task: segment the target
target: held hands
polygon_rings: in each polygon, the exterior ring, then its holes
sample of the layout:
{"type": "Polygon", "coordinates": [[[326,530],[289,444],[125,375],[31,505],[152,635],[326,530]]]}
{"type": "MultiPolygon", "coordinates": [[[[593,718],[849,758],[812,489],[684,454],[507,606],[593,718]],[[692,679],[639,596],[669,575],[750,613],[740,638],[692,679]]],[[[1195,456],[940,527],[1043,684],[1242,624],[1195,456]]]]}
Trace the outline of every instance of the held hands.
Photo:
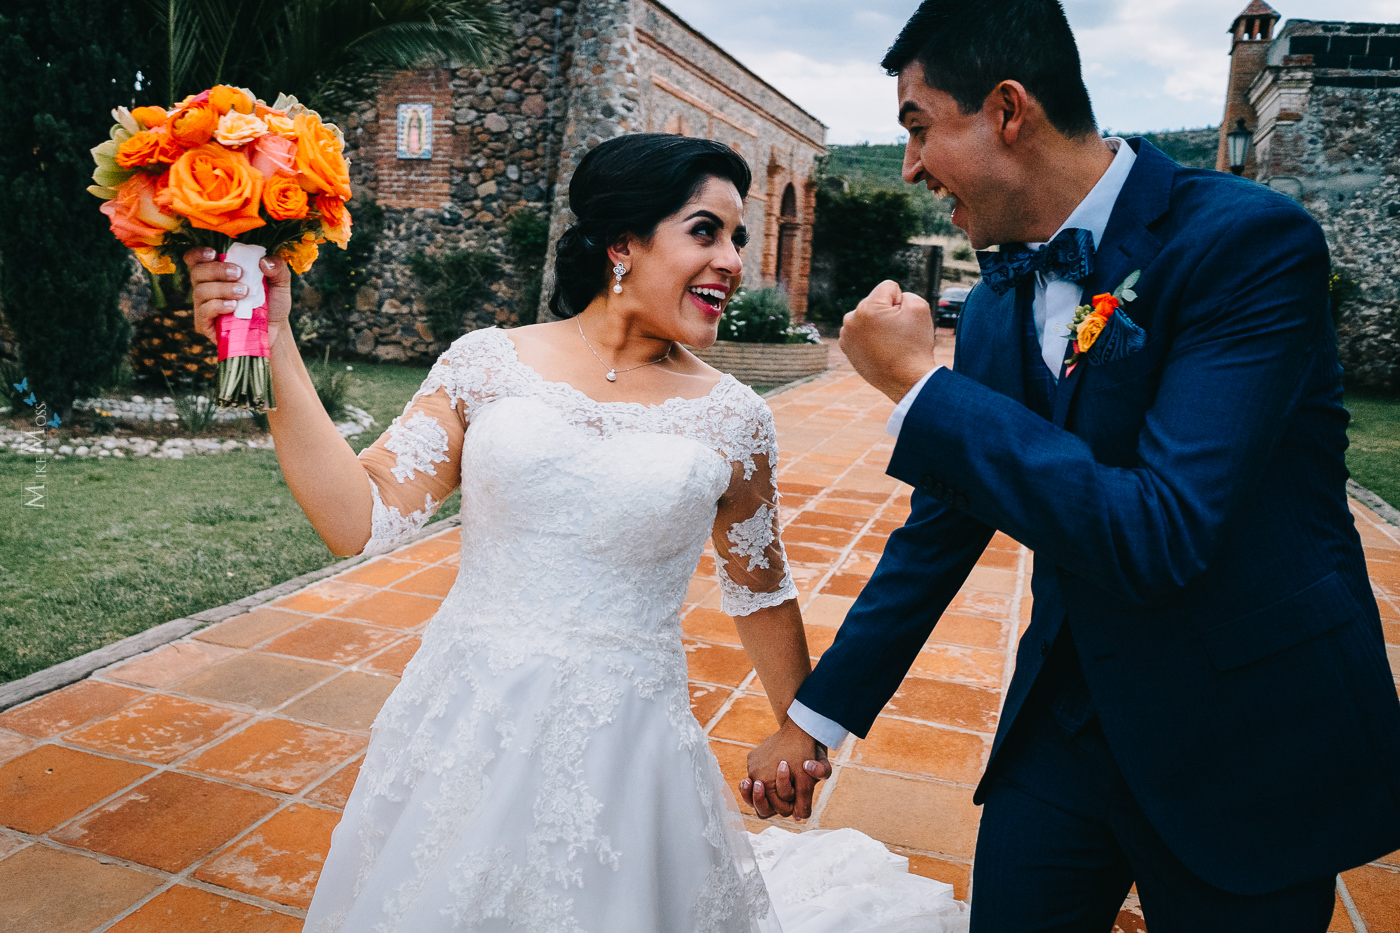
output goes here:
{"type": "MultiPolygon", "coordinates": [[[[223,314],[231,313],[238,299],[247,294],[247,283],[240,284],[241,269],[236,265],[215,260],[216,252],[206,247],[197,247],[185,252],[183,259],[189,269],[193,291],[195,329],[217,344],[216,318],[223,314]]],[[[290,271],[285,261],[268,257],[259,262],[261,274],[267,276],[268,310],[268,346],[274,346],[282,330],[286,327],[291,304],[290,289],[290,271]]]]}
{"type": "Polygon", "coordinates": [[[820,781],[830,777],[833,769],[827,757],[827,749],[789,720],[781,728],[748,755],[748,778],[740,782],[739,789],[745,803],[754,807],[757,815],[765,819],[773,815],[790,816],[800,820],[810,818],[815,788],[820,781]]]}
{"type": "Polygon", "coordinates": [[[881,283],[852,311],[845,315],[840,335],[840,347],[860,375],[873,386],[897,403],[927,373],[937,365],[934,356],[936,333],[929,304],[918,295],[902,291],[897,283],[888,280],[881,283]]]}

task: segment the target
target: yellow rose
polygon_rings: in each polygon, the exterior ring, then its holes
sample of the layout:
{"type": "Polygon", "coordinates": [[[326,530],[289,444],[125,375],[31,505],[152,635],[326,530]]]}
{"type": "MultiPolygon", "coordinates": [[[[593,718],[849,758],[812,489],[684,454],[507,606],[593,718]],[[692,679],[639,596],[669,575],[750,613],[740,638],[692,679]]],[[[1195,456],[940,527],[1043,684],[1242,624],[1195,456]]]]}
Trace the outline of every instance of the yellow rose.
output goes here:
{"type": "Polygon", "coordinates": [[[269,130],[279,136],[289,139],[296,139],[296,133],[293,119],[284,114],[273,111],[264,115],[263,118],[269,130]]]}
{"type": "Polygon", "coordinates": [[[318,257],[318,249],[314,235],[307,232],[300,240],[289,243],[277,251],[276,255],[286,261],[294,272],[300,275],[309,270],[318,257]]]}
{"type": "Polygon", "coordinates": [[[1076,338],[1078,346],[1078,352],[1087,353],[1094,343],[1108,322],[1108,318],[1096,312],[1089,315],[1079,325],[1076,338]]]}
{"type": "Polygon", "coordinates": [[[230,112],[236,112],[244,114],[252,114],[254,110],[255,100],[252,94],[246,90],[220,84],[209,91],[209,102],[220,115],[224,115],[230,112]]]}
{"type": "Polygon", "coordinates": [[[214,138],[221,145],[234,148],[245,146],[268,132],[265,122],[255,116],[234,111],[229,111],[220,118],[214,138]]]}
{"type": "Polygon", "coordinates": [[[149,247],[140,247],[133,250],[136,256],[143,266],[153,274],[174,274],[177,270],[174,261],[157,249],[149,247]]]}
{"type": "Polygon", "coordinates": [[[170,169],[168,186],[161,194],[162,205],[184,217],[196,228],[213,230],[234,238],[265,223],[259,212],[264,181],[261,173],[254,170],[244,153],[209,144],[187,151],[170,169]]]}
{"type": "Polygon", "coordinates": [[[347,164],[342,153],[342,146],[335,132],[309,113],[300,113],[293,119],[297,140],[296,166],[302,186],[314,194],[329,194],[347,201],[351,195],[347,164]]]}

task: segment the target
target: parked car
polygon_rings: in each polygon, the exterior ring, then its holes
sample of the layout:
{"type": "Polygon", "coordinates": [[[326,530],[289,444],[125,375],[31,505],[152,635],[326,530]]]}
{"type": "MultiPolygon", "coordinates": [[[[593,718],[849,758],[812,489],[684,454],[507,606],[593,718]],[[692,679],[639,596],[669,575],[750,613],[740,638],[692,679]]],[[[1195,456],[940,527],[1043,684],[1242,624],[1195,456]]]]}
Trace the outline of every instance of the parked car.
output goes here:
{"type": "Polygon", "coordinates": [[[949,287],[944,289],[937,303],[934,322],[938,325],[955,326],[967,297],[972,289],[966,287],[949,287]]]}

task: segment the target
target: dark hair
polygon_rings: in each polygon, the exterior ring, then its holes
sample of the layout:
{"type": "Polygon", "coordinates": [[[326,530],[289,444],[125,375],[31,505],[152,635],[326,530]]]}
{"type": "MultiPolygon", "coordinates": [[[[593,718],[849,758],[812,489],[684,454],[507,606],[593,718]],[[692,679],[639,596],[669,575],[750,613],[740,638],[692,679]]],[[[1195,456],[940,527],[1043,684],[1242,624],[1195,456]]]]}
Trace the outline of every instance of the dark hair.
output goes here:
{"type": "Polygon", "coordinates": [[[1091,103],[1081,75],[1081,63],[1074,38],[1059,0],[925,0],[910,19],[880,64],[891,75],[897,75],[914,60],[922,64],[927,85],[952,96],[965,116],[979,110],[998,82],[1016,80],[1042,105],[1051,124],[1067,137],[1079,137],[1097,131],[1091,103]]]}
{"type": "Polygon", "coordinates": [[[556,245],[553,291],[549,301],[550,310],[559,318],[578,315],[606,287],[610,264],[605,251],[628,233],[647,241],[654,233],[659,222],[679,211],[712,176],[731,181],[742,199],[748,195],[752,173],[742,157],[726,145],[714,141],[667,134],[633,134],[606,140],[587,153],[576,168],[569,186],[569,204],[578,221],[561,235],[556,245]]]}

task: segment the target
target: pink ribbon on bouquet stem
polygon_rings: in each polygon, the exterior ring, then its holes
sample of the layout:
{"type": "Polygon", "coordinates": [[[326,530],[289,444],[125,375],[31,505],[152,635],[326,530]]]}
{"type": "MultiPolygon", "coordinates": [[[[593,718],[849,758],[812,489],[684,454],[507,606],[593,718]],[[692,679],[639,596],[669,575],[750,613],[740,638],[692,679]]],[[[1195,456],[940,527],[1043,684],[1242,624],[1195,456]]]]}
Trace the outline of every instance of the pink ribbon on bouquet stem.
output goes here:
{"type": "MultiPolygon", "coordinates": [[[[251,318],[237,318],[234,313],[222,314],[217,319],[217,345],[218,359],[222,361],[234,357],[270,357],[270,348],[268,330],[268,305],[265,300],[262,305],[253,309],[251,318]]],[[[218,261],[226,261],[226,254],[218,254],[218,261]]],[[[264,293],[268,292],[266,275],[264,277],[264,293]]]]}

